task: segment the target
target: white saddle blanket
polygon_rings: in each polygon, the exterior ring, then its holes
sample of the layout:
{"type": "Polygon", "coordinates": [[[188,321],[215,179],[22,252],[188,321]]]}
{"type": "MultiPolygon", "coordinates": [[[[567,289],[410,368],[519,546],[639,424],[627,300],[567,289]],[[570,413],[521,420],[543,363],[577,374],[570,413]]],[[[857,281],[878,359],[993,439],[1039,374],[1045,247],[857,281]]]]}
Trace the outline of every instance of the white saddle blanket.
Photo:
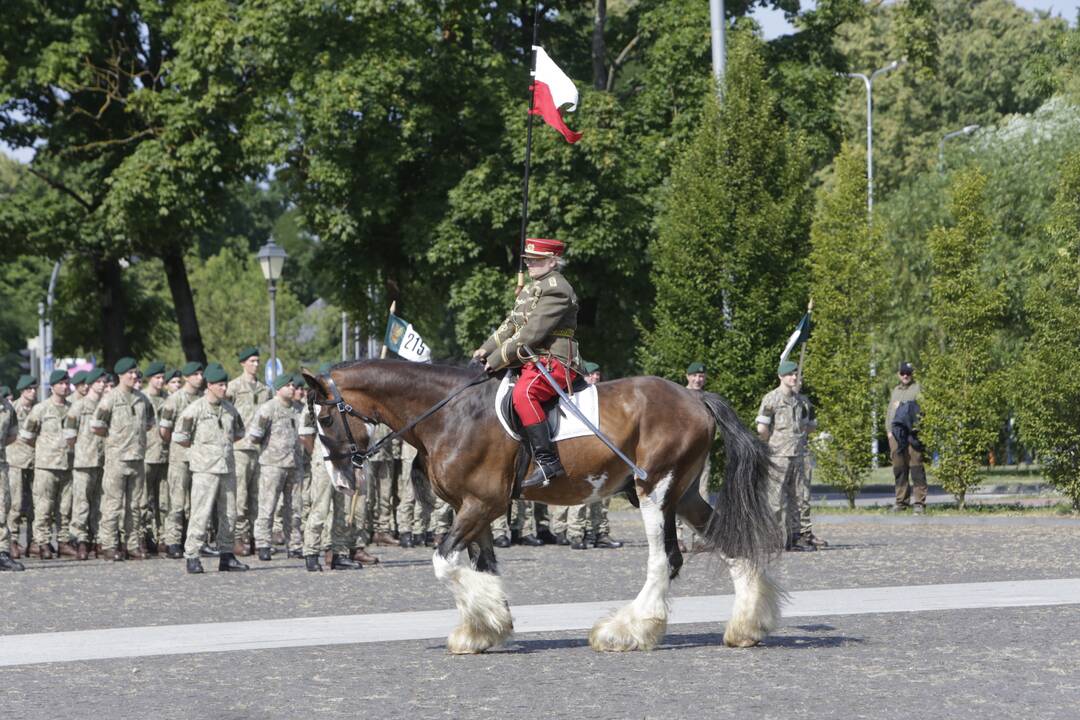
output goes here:
{"type": "MultiPolygon", "coordinates": [[[[557,436],[552,439],[556,442],[594,434],[576,416],[563,407],[565,401],[560,398],[558,406],[552,411],[561,414],[557,436]]],[[[591,384],[586,390],[573,393],[572,400],[574,404],[595,427],[600,427],[598,396],[597,388],[591,384]]],[[[512,430],[508,420],[501,411],[507,394],[512,391],[508,373],[502,380],[498,388],[495,399],[496,414],[506,433],[515,440],[520,441],[521,437],[512,430]]]]}

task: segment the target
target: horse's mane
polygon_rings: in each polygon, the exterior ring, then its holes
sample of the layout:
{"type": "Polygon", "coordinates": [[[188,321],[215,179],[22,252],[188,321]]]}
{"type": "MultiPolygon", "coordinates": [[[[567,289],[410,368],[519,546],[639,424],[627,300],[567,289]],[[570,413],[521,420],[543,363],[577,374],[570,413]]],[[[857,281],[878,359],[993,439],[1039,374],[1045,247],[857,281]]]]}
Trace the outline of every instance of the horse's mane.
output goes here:
{"type": "MultiPolygon", "coordinates": [[[[476,366],[467,366],[459,362],[451,361],[439,361],[431,363],[416,363],[405,360],[389,359],[362,359],[345,361],[335,364],[332,369],[339,370],[362,369],[366,367],[400,371],[404,374],[416,377],[425,384],[440,385],[448,393],[475,378],[480,371],[476,366]]],[[[453,412],[462,413],[469,417],[478,418],[486,415],[492,417],[494,398],[501,375],[497,375],[490,380],[466,391],[453,402],[453,412]]],[[[375,381],[379,380],[377,375],[375,381]]]]}

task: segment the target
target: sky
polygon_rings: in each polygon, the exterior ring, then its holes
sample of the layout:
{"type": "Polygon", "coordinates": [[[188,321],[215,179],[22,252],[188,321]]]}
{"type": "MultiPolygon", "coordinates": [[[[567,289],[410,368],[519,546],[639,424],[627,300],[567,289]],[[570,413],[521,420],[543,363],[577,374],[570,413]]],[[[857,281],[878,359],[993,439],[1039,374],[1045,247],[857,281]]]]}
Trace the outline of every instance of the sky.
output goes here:
{"type": "MultiPolygon", "coordinates": [[[[1026,9],[1049,11],[1052,15],[1063,17],[1075,26],[1080,0],[1013,0],[1017,5],[1026,9]]],[[[786,21],[782,12],[774,10],[758,8],[751,14],[762,27],[764,36],[767,40],[794,32],[794,27],[786,21]]],[[[0,152],[16,159],[21,162],[29,162],[34,152],[28,148],[15,150],[0,142],[0,152]]],[[[802,8],[810,9],[816,6],[816,0],[802,0],[802,8]]]]}

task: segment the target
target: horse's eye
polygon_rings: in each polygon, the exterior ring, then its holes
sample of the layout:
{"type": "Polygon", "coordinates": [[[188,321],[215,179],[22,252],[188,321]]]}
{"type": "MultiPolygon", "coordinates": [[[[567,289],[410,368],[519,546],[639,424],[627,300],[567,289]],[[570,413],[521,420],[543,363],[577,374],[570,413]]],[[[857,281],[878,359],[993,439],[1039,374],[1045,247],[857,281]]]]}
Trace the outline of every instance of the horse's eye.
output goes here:
{"type": "Polygon", "coordinates": [[[333,423],[333,418],[329,416],[319,416],[318,419],[319,423],[325,428],[330,428],[333,423]]]}

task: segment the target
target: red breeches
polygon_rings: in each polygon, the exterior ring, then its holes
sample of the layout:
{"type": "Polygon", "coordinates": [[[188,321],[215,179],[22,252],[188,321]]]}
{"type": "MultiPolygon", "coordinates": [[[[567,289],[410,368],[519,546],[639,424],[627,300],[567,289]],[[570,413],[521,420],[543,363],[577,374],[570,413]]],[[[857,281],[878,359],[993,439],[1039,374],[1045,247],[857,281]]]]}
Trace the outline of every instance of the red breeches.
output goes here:
{"type": "MultiPolygon", "coordinates": [[[[521,421],[523,426],[531,426],[546,420],[541,404],[557,397],[557,394],[533,363],[529,362],[522,367],[519,378],[512,391],[512,404],[521,421]]],[[[558,360],[549,358],[539,359],[563,389],[567,389],[577,375],[558,360]]]]}

